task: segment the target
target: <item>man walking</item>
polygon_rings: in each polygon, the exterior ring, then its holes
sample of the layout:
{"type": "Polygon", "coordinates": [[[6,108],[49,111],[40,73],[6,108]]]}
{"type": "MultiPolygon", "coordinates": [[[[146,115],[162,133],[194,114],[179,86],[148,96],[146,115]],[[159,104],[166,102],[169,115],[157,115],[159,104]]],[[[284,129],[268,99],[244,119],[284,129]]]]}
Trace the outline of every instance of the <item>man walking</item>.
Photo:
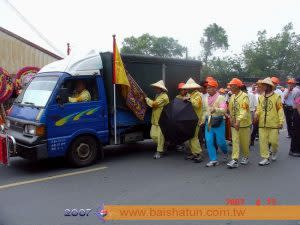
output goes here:
{"type": "Polygon", "coordinates": [[[146,97],[145,99],[148,106],[152,108],[152,114],[151,121],[152,127],[151,125],[150,135],[152,139],[157,145],[157,150],[153,157],[154,159],[158,159],[161,158],[164,152],[164,146],[165,140],[159,125],[158,122],[164,106],[168,104],[169,103],[169,99],[167,93],[167,89],[164,84],[165,83],[161,80],[151,85],[155,90],[157,94],[155,100],[151,100],[150,98],[146,97]]]}
{"type": "Polygon", "coordinates": [[[271,152],[271,157],[272,161],[275,161],[277,157],[278,147],[279,129],[282,129],[284,121],[284,115],[281,97],[278,94],[274,93],[274,85],[270,77],[268,77],[261,81],[263,86],[264,94],[260,96],[256,113],[255,118],[255,122],[259,121],[259,138],[260,154],[262,159],[259,163],[260,166],[270,165],[270,157],[269,144],[271,144],[272,151],[271,152]]]}
{"type": "Polygon", "coordinates": [[[296,83],[295,79],[290,79],[287,81],[288,87],[284,92],[283,95],[283,105],[285,117],[286,118],[287,128],[288,133],[287,138],[290,138],[291,136],[291,131],[293,112],[293,99],[292,92],[294,88],[296,83]]]}
{"type": "Polygon", "coordinates": [[[240,90],[243,85],[242,81],[234,77],[229,83],[233,95],[231,97],[229,103],[229,108],[231,123],[232,129],[231,127],[232,135],[232,160],[227,164],[228,168],[237,168],[239,164],[238,163],[240,152],[240,147],[242,151],[242,158],[240,164],[244,165],[248,164],[249,160],[249,153],[250,133],[251,123],[252,125],[251,119],[250,108],[249,106],[250,104],[248,95],[240,90]]]}
{"type": "Polygon", "coordinates": [[[202,117],[202,98],[201,94],[198,90],[201,86],[195,82],[191,77],[182,88],[189,91],[189,96],[185,97],[184,100],[189,100],[193,106],[194,110],[198,117],[199,121],[196,127],[194,137],[190,140],[189,141],[189,145],[191,152],[192,153],[185,158],[191,160],[192,160],[196,163],[198,163],[202,161],[202,148],[201,148],[198,136],[199,134],[200,125],[202,117]]]}

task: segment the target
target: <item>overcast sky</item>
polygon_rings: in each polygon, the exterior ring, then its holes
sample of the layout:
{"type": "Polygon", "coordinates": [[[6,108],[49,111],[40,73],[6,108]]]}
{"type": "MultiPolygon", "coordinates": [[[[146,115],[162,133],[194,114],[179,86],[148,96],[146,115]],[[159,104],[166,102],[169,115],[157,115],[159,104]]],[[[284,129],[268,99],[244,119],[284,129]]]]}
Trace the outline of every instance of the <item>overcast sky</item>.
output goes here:
{"type": "MultiPolygon", "coordinates": [[[[208,0],[204,1],[194,0],[154,0],[148,1],[136,0],[23,0],[9,0],[28,20],[60,50],[66,53],[66,43],[70,41],[72,49],[98,49],[102,51],[112,50],[112,34],[116,33],[119,47],[124,37],[132,36],[138,36],[144,33],[148,33],[158,36],[171,36],[178,40],[180,44],[188,47],[191,56],[197,56],[201,53],[199,41],[205,28],[212,23],[216,23],[224,28],[228,34],[230,47],[228,54],[239,53],[244,44],[256,39],[258,30],[266,29],[269,35],[273,35],[281,31],[282,27],[289,22],[293,22],[295,31],[300,34],[300,0],[225,0],[208,0]]],[[[12,31],[32,41],[47,47],[17,16],[14,12],[5,2],[7,0],[0,0],[0,26],[12,31]]]]}

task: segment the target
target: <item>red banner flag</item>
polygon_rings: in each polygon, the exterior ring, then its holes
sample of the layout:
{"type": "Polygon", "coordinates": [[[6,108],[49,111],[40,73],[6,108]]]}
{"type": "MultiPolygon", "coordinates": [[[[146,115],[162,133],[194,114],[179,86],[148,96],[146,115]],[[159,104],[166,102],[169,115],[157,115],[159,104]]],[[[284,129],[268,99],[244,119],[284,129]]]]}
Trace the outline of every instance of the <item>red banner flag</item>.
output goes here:
{"type": "Polygon", "coordinates": [[[143,120],[144,120],[145,115],[147,107],[144,97],[145,95],[143,91],[130,75],[126,70],[120,54],[116,43],[115,34],[113,37],[113,79],[112,77],[113,84],[117,84],[121,89],[122,96],[125,98],[127,107],[133,112],[138,119],[143,120]]]}

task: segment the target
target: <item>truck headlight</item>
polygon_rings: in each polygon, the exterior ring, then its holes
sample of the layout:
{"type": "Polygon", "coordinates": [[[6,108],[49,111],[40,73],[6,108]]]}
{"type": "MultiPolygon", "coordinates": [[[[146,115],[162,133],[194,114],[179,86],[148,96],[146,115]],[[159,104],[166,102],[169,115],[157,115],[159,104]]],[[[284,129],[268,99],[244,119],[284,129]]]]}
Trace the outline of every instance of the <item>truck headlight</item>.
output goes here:
{"type": "Polygon", "coordinates": [[[29,125],[25,125],[24,129],[24,133],[37,136],[44,136],[46,132],[45,126],[43,125],[35,126],[37,125],[33,125],[27,124],[29,125]]]}
{"type": "Polygon", "coordinates": [[[5,124],[7,128],[10,128],[10,120],[6,119],[6,120],[5,124]]]}

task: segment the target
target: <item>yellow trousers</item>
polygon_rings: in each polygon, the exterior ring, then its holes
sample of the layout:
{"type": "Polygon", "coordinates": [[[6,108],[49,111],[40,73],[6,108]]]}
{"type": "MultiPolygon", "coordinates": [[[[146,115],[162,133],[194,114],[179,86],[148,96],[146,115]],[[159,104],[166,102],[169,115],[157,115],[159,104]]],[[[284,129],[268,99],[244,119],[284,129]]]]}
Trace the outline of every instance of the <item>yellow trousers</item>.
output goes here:
{"type": "Polygon", "coordinates": [[[231,128],[232,136],[232,159],[238,160],[239,159],[240,149],[241,148],[242,157],[249,157],[249,153],[250,137],[250,127],[246,127],[248,128],[239,128],[238,132],[235,128],[231,128]]]}
{"type": "Polygon", "coordinates": [[[164,148],[164,144],[165,140],[159,125],[152,125],[151,128],[150,132],[150,136],[152,139],[157,145],[157,152],[163,152],[164,148]]]}
{"type": "Polygon", "coordinates": [[[260,153],[262,158],[269,158],[270,156],[269,148],[269,144],[271,144],[272,150],[274,153],[277,152],[278,148],[279,129],[264,128],[259,128],[259,139],[260,153]]]}
{"type": "Polygon", "coordinates": [[[202,151],[200,144],[198,134],[199,136],[199,132],[200,128],[197,124],[197,128],[196,126],[194,137],[188,141],[188,144],[190,148],[191,152],[193,155],[197,155],[201,153],[202,151]]]}

